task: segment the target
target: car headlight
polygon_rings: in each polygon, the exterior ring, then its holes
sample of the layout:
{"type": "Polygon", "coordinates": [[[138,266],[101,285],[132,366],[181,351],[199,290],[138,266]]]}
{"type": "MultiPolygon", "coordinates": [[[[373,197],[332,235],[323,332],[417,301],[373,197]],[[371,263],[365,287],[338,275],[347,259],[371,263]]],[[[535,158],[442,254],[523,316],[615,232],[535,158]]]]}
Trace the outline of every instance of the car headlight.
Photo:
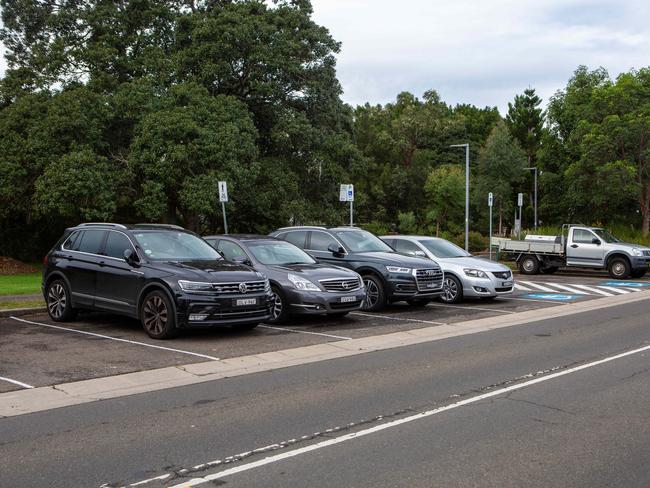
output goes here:
{"type": "Polygon", "coordinates": [[[470,277],[481,278],[488,278],[488,277],[486,273],[480,270],[474,269],[465,269],[463,270],[466,275],[470,277]]]}
{"type": "Polygon", "coordinates": [[[267,293],[271,291],[270,281],[267,279],[265,279],[264,282],[264,289],[267,293]]]}
{"type": "Polygon", "coordinates": [[[183,280],[179,280],[178,283],[180,287],[183,291],[193,292],[194,291],[213,291],[213,284],[206,282],[198,282],[183,280]]]}
{"type": "Polygon", "coordinates": [[[633,248],[632,251],[632,255],[637,256],[641,256],[643,255],[643,251],[637,248],[633,248]]]}
{"type": "Polygon", "coordinates": [[[395,266],[386,266],[387,270],[391,273],[406,274],[410,274],[411,272],[411,268],[395,266]]]}
{"type": "Polygon", "coordinates": [[[307,291],[320,291],[320,288],[311,281],[292,274],[288,274],[288,279],[297,289],[307,291]]]}

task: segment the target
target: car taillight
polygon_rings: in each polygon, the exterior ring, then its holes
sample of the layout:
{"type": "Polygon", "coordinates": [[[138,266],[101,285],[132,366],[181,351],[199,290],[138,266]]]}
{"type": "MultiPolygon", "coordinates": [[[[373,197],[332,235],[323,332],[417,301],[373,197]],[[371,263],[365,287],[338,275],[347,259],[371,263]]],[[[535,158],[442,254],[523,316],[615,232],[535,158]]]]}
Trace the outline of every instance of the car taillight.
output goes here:
{"type": "Polygon", "coordinates": [[[46,266],[48,265],[48,255],[46,254],[43,259],[43,265],[46,266]]]}

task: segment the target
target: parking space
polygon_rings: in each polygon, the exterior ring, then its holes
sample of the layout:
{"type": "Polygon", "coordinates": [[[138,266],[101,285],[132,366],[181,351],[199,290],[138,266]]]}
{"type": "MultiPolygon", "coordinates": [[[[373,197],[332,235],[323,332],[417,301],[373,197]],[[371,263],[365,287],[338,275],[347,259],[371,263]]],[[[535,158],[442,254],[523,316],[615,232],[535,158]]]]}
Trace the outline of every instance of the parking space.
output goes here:
{"type": "Polygon", "coordinates": [[[0,393],[24,388],[45,386],[131,372],[262,353],[328,342],[337,341],[465,321],[484,317],[505,316],[529,310],[629,293],[642,293],[650,291],[650,279],[614,282],[603,273],[559,274],[554,275],[518,276],[516,291],[511,295],[491,300],[476,300],[450,305],[434,302],[419,308],[402,303],[393,304],[380,313],[355,312],[342,319],[331,319],[324,317],[299,318],[279,326],[261,325],[251,332],[225,328],[186,331],[172,341],[156,341],[148,338],[137,321],[106,314],[95,313],[81,314],[76,321],[63,324],[52,322],[46,314],[0,319],[0,393]]]}

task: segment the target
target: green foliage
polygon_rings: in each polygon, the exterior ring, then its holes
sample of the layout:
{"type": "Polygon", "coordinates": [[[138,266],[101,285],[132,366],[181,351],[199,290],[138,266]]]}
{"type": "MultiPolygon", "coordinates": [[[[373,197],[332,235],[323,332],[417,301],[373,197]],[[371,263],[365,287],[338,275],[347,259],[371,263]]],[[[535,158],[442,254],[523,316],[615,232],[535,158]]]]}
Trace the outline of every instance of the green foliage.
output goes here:
{"type": "Polygon", "coordinates": [[[398,229],[401,234],[419,234],[419,229],[416,220],[416,218],[413,212],[398,213],[398,229]]]}
{"type": "Polygon", "coordinates": [[[457,223],[463,220],[465,196],[465,177],[463,169],[459,166],[444,165],[432,170],[427,179],[424,189],[427,196],[427,207],[429,210],[427,214],[427,218],[436,222],[436,235],[439,235],[441,228],[448,230],[457,231],[457,223]]]}
{"type": "MultiPolygon", "coordinates": [[[[489,240],[487,236],[483,236],[481,233],[474,231],[470,231],[468,235],[468,243],[470,252],[481,252],[487,249],[489,240]]],[[[462,244],[458,244],[462,247],[464,246],[464,239],[462,244]]],[[[464,238],[464,236],[457,236],[464,238]]]]}
{"type": "Polygon", "coordinates": [[[542,135],[542,131],[544,120],[544,114],[542,110],[539,106],[542,102],[541,98],[537,96],[534,89],[530,88],[524,90],[523,95],[516,95],[513,103],[508,103],[508,112],[505,119],[511,134],[512,134],[526,154],[529,167],[534,165],[536,157],[536,154],[539,149],[542,135]]]}
{"type": "Polygon", "coordinates": [[[381,222],[373,221],[366,223],[359,226],[363,229],[372,233],[379,236],[388,234],[390,230],[389,226],[381,222]]]}

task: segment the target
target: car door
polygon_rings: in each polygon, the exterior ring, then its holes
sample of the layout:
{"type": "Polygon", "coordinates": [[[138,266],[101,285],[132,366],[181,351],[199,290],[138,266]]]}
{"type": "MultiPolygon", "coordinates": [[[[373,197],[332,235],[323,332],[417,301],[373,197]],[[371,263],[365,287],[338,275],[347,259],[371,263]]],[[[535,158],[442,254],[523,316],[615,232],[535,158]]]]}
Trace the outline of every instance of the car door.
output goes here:
{"type": "Polygon", "coordinates": [[[106,236],[106,231],[93,229],[80,231],[80,235],[74,240],[74,244],[69,247],[65,246],[66,242],[62,248],[63,256],[66,261],[65,274],[69,280],[74,306],[93,306],[95,302],[97,272],[99,268],[100,253],[106,236]]]}
{"type": "Polygon", "coordinates": [[[598,267],[603,265],[604,251],[602,243],[596,235],[588,229],[576,228],[572,228],[570,237],[566,252],[568,265],[591,267],[598,267]],[[598,240],[599,244],[594,243],[594,239],[598,240]]]}
{"type": "Polygon", "coordinates": [[[335,255],[328,249],[331,244],[337,247],[343,247],[341,243],[333,236],[328,232],[318,230],[314,230],[309,233],[307,246],[305,250],[313,256],[318,261],[324,263],[342,266],[349,267],[346,258],[347,254],[341,255],[335,255]]]}
{"type": "Polygon", "coordinates": [[[132,267],[124,259],[124,251],[128,249],[136,253],[132,243],[126,234],[118,231],[108,231],[105,243],[99,263],[99,268],[97,272],[97,288],[95,300],[95,307],[135,315],[137,306],[137,298],[144,283],[144,272],[136,267],[132,267]]]}

